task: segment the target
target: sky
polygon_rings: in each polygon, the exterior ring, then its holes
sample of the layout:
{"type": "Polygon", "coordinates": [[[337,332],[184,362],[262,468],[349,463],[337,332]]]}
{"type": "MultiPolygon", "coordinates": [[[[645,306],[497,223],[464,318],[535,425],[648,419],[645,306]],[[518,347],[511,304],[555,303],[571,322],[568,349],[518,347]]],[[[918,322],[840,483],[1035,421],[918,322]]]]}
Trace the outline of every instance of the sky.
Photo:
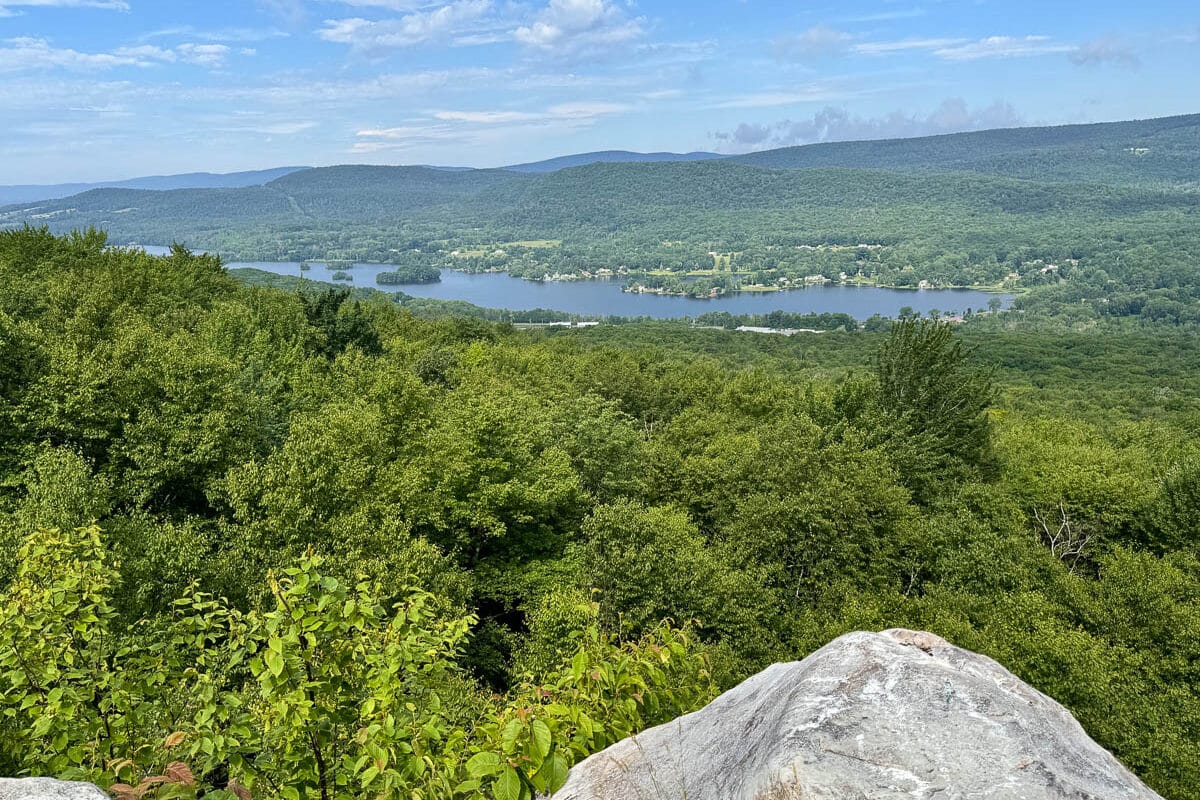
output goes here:
{"type": "Polygon", "coordinates": [[[144,175],[354,163],[419,164],[490,167],[603,149],[739,152],[823,141],[911,136],[987,128],[1131,119],[1200,112],[1200,4],[1192,0],[1075,0],[841,0],[837,2],[771,2],[767,0],[218,0],[0,0],[0,184],[111,180],[144,175]]]}

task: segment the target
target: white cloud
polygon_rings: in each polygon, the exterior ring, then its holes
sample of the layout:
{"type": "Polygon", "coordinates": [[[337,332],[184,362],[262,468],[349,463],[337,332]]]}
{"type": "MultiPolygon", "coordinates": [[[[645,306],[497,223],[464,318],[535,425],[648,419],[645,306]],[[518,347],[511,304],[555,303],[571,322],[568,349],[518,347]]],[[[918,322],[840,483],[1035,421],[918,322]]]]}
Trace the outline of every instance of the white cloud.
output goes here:
{"type": "Polygon", "coordinates": [[[505,110],[440,110],[432,113],[432,119],[411,121],[407,124],[393,127],[364,129],[357,131],[352,153],[366,154],[395,150],[406,150],[417,146],[465,143],[475,146],[518,132],[526,136],[530,130],[576,129],[593,125],[599,118],[628,112],[632,107],[625,104],[602,101],[579,101],[554,105],[537,112],[505,110]]]}
{"type": "Polygon", "coordinates": [[[317,107],[330,111],[389,101],[410,101],[431,92],[445,92],[456,89],[503,85],[506,75],[484,68],[464,68],[451,70],[434,70],[381,74],[357,80],[316,81],[302,75],[290,76],[270,82],[240,86],[197,86],[184,91],[186,99],[191,102],[208,102],[258,108],[267,107],[283,109],[317,107]]]}
{"type": "Polygon", "coordinates": [[[122,47],[111,52],[99,53],[88,53],[66,48],[55,48],[48,40],[30,37],[19,37],[7,40],[0,47],[0,72],[21,72],[56,68],[83,71],[132,66],[144,68],[162,64],[185,63],[210,68],[222,67],[231,48],[218,44],[182,44],[172,49],[149,45],[122,47]]]}
{"type": "Polygon", "coordinates": [[[945,60],[962,61],[990,58],[1026,57],[1057,53],[1079,53],[1086,63],[1102,60],[1117,60],[1124,51],[1119,51],[1110,40],[1101,40],[1091,45],[1079,46],[1056,42],[1045,36],[993,36],[973,41],[963,38],[911,38],[892,40],[855,42],[853,35],[819,24],[798,35],[781,37],[773,41],[772,46],[777,57],[783,60],[804,61],[851,52],[859,55],[879,57],[923,50],[945,60]]]}
{"type": "Polygon", "coordinates": [[[824,25],[817,25],[799,34],[780,37],[772,41],[772,48],[777,58],[784,60],[802,61],[837,55],[845,52],[853,37],[848,33],[834,29],[824,25]]]}
{"type": "Polygon", "coordinates": [[[827,86],[814,85],[798,90],[758,92],[738,97],[715,104],[711,107],[724,109],[776,107],[811,102],[826,101],[846,97],[850,92],[836,90],[827,86]]]}
{"type": "Polygon", "coordinates": [[[357,133],[358,138],[351,148],[350,152],[361,155],[392,151],[401,151],[423,146],[434,146],[452,143],[466,143],[475,141],[472,137],[450,125],[436,124],[432,125],[416,125],[377,129],[362,130],[357,133]]]}
{"type": "Polygon", "coordinates": [[[380,139],[403,140],[415,137],[425,137],[436,131],[451,131],[451,126],[402,126],[380,129],[362,129],[355,134],[359,137],[380,139]]]}
{"type": "Polygon", "coordinates": [[[302,25],[308,20],[308,14],[305,0],[257,0],[256,4],[275,16],[282,22],[290,26],[295,27],[302,25]]]}
{"type": "Polygon", "coordinates": [[[915,8],[882,12],[849,17],[845,18],[846,22],[860,23],[890,21],[920,17],[925,16],[926,12],[923,8],[917,7],[915,8]]]}
{"type": "Polygon", "coordinates": [[[273,123],[252,123],[244,125],[226,125],[219,128],[219,130],[230,132],[245,132],[269,135],[294,135],[317,127],[319,123],[312,121],[285,121],[273,123]]]}
{"type": "Polygon", "coordinates": [[[32,37],[19,37],[6,40],[0,48],[0,72],[14,72],[55,68],[78,70],[106,69],[121,66],[144,66],[153,63],[136,54],[98,53],[86,53],[71,49],[55,48],[46,40],[32,37]]]}
{"type": "Polygon", "coordinates": [[[862,42],[852,46],[854,53],[870,56],[885,56],[910,51],[926,51],[944,60],[955,61],[966,61],[993,58],[1029,57],[1060,53],[1076,53],[1082,49],[1075,45],[1057,42],[1046,36],[1029,35],[1020,37],[1008,36],[993,36],[973,41],[960,38],[916,38],[888,41],[862,42]]]}
{"type": "Polygon", "coordinates": [[[1137,67],[1140,63],[1139,58],[1131,47],[1115,37],[1106,37],[1083,43],[1068,56],[1073,63],[1083,66],[1091,66],[1107,63],[1128,67],[1137,67]]]}
{"type": "Polygon", "coordinates": [[[644,35],[643,21],[638,18],[631,18],[609,0],[550,0],[548,6],[539,13],[532,24],[516,28],[514,38],[522,44],[532,49],[566,57],[598,55],[610,48],[624,44],[644,35]]]}
{"type": "Polygon", "coordinates": [[[152,45],[138,45],[118,48],[111,54],[143,66],[156,62],[174,62],[177,57],[173,50],[167,49],[152,45]]]}
{"type": "Polygon", "coordinates": [[[457,36],[452,40],[452,44],[456,46],[477,46],[509,41],[512,36],[506,32],[498,31],[487,33],[476,33],[457,36]]]}
{"type": "Polygon", "coordinates": [[[1007,58],[1037,56],[1058,53],[1069,53],[1077,48],[1072,45],[1055,43],[1047,36],[1026,36],[1022,37],[1000,36],[993,36],[966,44],[944,47],[934,50],[934,55],[947,60],[958,61],[975,60],[987,58],[1007,58]]]}
{"type": "Polygon", "coordinates": [[[548,115],[555,118],[566,119],[586,119],[623,113],[632,109],[629,105],[618,103],[596,101],[594,102],[585,101],[559,104],[548,108],[548,115]]]}
{"type": "Polygon", "coordinates": [[[88,8],[126,11],[130,9],[129,3],[124,0],[0,0],[0,16],[9,16],[19,13],[11,9],[26,7],[36,7],[47,8],[51,7],[74,8],[88,8]]]}
{"type": "Polygon", "coordinates": [[[431,3],[421,0],[334,0],[344,5],[355,7],[378,8],[401,12],[409,12],[418,10],[424,7],[428,7],[431,3]]]}
{"type": "Polygon", "coordinates": [[[936,50],[967,43],[967,39],[939,38],[927,38],[921,39],[912,38],[900,40],[869,42],[864,42],[854,46],[855,52],[865,55],[884,55],[912,50],[936,50]]]}
{"type": "Polygon", "coordinates": [[[138,36],[138,41],[147,41],[158,38],[184,37],[206,41],[247,43],[264,41],[275,38],[287,38],[289,34],[276,28],[228,28],[208,30],[198,29],[188,24],[149,31],[138,36]]]}
{"type": "MultiPolygon", "coordinates": [[[[458,122],[476,125],[504,125],[518,123],[557,121],[583,121],[627,112],[633,108],[626,104],[602,101],[579,101],[553,105],[541,112],[534,112],[507,110],[438,110],[431,115],[436,119],[445,122],[458,122]]],[[[365,135],[363,131],[358,135],[365,135]]]]}
{"type": "Polygon", "coordinates": [[[196,44],[188,43],[176,46],[175,51],[181,61],[192,64],[209,68],[215,68],[223,66],[230,51],[228,46],[221,44],[196,44]]]}
{"type": "Polygon", "coordinates": [[[756,150],[832,141],[871,140],[923,136],[984,129],[1011,127],[1021,124],[1022,119],[1009,104],[998,102],[979,110],[971,110],[962,98],[951,98],[943,101],[937,109],[926,115],[896,111],[881,117],[855,117],[843,108],[829,107],[806,119],[781,121],[769,124],[741,123],[732,131],[713,134],[723,151],[737,153],[756,150]]]}
{"type": "Polygon", "coordinates": [[[433,116],[439,120],[486,124],[509,123],[539,119],[540,115],[526,112],[506,111],[437,111],[433,116]]]}
{"type": "Polygon", "coordinates": [[[685,91],[678,89],[663,89],[659,90],[654,90],[643,92],[639,95],[644,99],[653,101],[656,100],[666,100],[679,98],[685,96],[685,91]]]}
{"type": "Polygon", "coordinates": [[[368,51],[406,47],[449,39],[457,35],[479,31],[480,25],[492,9],[492,0],[457,0],[431,9],[412,12],[398,18],[378,20],[370,20],[358,17],[326,20],[323,28],[317,31],[318,36],[326,41],[347,44],[356,49],[368,51]]]}

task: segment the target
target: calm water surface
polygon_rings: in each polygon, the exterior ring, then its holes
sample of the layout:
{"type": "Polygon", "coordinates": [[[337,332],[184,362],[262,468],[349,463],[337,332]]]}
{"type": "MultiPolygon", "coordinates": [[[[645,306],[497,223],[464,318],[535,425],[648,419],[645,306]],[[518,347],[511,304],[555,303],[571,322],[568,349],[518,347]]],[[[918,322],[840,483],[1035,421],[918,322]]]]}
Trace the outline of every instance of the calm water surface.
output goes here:
{"type": "MultiPolygon", "coordinates": [[[[624,279],[538,282],[515,278],[503,273],[470,274],[442,269],[441,283],[386,286],[375,283],[376,274],[396,269],[392,265],[358,264],[347,270],[355,279],[345,285],[373,288],[423,298],[465,301],[479,306],[515,310],[550,309],[579,315],[669,318],[693,316],[712,311],[725,311],[735,314],[764,314],[776,310],[800,313],[845,313],[861,321],[876,313],[894,318],[904,306],[923,313],[936,309],[944,313],[987,309],[989,300],[997,298],[1007,307],[1012,296],[971,290],[906,290],[843,286],[817,286],[780,292],[742,293],[711,299],[698,299],[622,292],[624,279]]],[[[230,269],[253,268],[279,274],[328,281],[333,271],[314,261],[310,270],[301,272],[298,262],[236,262],[225,265],[230,269]]],[[[162,252],[166,249],[146,247],[147,252],[162,252]]]]}

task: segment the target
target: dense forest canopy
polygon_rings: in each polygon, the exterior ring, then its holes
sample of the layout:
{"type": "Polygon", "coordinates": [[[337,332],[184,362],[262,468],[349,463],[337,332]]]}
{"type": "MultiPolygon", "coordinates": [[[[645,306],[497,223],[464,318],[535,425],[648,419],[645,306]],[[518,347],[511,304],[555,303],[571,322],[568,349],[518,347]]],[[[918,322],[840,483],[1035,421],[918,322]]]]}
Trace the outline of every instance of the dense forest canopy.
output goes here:
{"type": "MultiPolygon", "coordinates": [[[[246,287],[216,259],[177,248],[164,258],[108,246],[103,234],[21,229],[0,235],[0,772],[93,779],[123,796],[290,797],[398,796],[519,800],[560,784],[570,764],[623,736],[690,710],[773,661],[798,659],[843,631],[901,626],[930,630],[997,660],[1071,709],[1089,733],[1169,800],[1200,799],[1200,371],[1193,339],[1175,327],[1069,330],[1003,313],[954,329],[929,320],[784,338],[661,322],[540,331],[409,307],[356,289],[246,287]]],[[[1124,188],[1086,201],[1093,210],[1162,196],[1124,188]]],[[[1141,209],[1153,218],[1192,213],[1141,209]]]]}
{"type": "Polygon", "coordinates": [[[167,244],[176,241],[235,260],[326,260],[379,262],[424,269],[505,270],[520,277],[591,276],[606,270],[652,288],[696,277],[707,291],[780,290],[814,279],[892,286],[979,286],[1020,292],[1017,308],[1083,323],[1120,316],[1173,325],[1200,321],[1200,280],[1194,267],[1200,252],[1200,115],[1133,122],[980,132],[885,142],[830,144],[770,151],[737,158],[679,162],[596,163],[541,173],[413,167],[342,166],[295,171],[259,187],[159,191],[98,189],[64,199],[0,208],[0,229],[47,224],[55,233],[100,226],[118,243],[167,244]]]}

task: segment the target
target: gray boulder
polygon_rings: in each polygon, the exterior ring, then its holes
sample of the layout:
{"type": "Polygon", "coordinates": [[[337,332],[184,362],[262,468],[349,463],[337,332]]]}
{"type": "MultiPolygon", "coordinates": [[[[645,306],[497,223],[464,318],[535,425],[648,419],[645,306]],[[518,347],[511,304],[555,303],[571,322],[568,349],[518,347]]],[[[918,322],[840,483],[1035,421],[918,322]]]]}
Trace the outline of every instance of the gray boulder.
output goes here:
{"type": "Polygon", "coordinates": [[[49,778],[26,778],[22,779],[0,778],[0,800],[111,800],[107,794],[94,785],[89,783],[62,781],[49,778]]]}
{"type": "Polygon", "coordinates": [[[953,646],[933,634],[896,629],[877,633],[858,632],[842,636],[800,662],[776,664],[717,698],[703,709],[613,745],[576,765],[554,800],[878,800],[925,798],[950,800],[1162,800],[1093,740],[1063,706],[1028,686],[992,659],[953,646]]]}

